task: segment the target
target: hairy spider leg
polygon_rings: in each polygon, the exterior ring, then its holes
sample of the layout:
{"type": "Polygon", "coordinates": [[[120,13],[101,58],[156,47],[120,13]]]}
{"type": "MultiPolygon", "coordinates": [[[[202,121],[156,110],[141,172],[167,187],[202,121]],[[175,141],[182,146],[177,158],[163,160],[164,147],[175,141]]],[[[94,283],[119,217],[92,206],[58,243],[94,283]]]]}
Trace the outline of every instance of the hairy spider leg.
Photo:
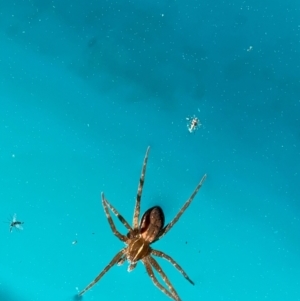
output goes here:
{"type": "Polygon", "coordinates": [[[131,272],[134,268],[135,270],[135,266],[136,267],[138,262],[137,261],[135,262],[130,263],[127,269],[128,272],[131,272]]]}
{"type": "Polygon", "coordinates": [[[155,286],[159,289],[165,294],[169,297],[174,300],[176,300],[174,296],[160,283],[159,282],[156,277],[154,273],[151,265],[146,259],[142,259],[142,261],[144,265],[149,276],[153,282],[155,286]]]}
{"type": "Polygon", "coordinates": [[[181,300],[178,294],[171,283],[166,275],[163,271],[159,264],[158,263],[153,257],[149,256],[147,256],[147,258],[149,262],[158,273],[159,273],[163,280],[166,284],[171,292],[174,298],[174,300],[178,301],[182,301],[181,300]]]}
{"type": "Polygon", "coordinates": [[[109,270],[112,267],[118,262],[123,255],[125,248],[123,249],[117,253],[111,261],[102,271],[94,280],[81,291],[78,295],[81,296],[98,282],[109,270]]]}
{"type": "Polygon", "coordinates": [[[133,223],[132,227],[135,229],[137,229],[139,225],[138,223],[139,221],[140,208],[140,204],[142,193],[143,188],[146,169],[148,158],[148,152],[149,154],[150,147],[148,147],[146,151],[146,152],[143,163],[141,174],[139,182],[138,189],[137,193],[135,206],[133,219],[133,223]]]}
{"type": "Polygon", "coordinates": [[[108,202],[106,198],[105,201],[107,205],[110,209],[121,222],[127,229],[128,231],[132,231],[132,228],[131,227],[125,219],[115,208],[115,207],[108,202]]]}
{"type": "Polygon", "coordinates": [[[189,281],[193,286],[194,284],[194,283],[188,276],[178,263],[174,260],[168,255],[161,251],[151,249],[151,254],[155,256],[160,257],[167,260],[168,261],[183,275],[185,279],[189,281]]]}
{"type": "Polygon", "coordinates": [[[123,255],[119,260],[117,263],[118,267],[119,266],[123,265],[126,260],[127,259],[125,255],[123,255]]]}
{"type": "Polygon", "coordinates": [[[104,193],[101,194],[102,198],[102,204],[108,221],[112,231],[114,235],[120,239],[121,241],[126,242],[127,239],[126,236],[122,235],[116,228],[114,223],[110,215],[107,205],[108,201],[105,198],[104,193]]]}
{"type": "Polygon", "coordinates": [[[162,230],[159,236],[155,241],[156,241],[162,238],[175,224],[179,219],[190,204],[203,184],[204,180],[206,179],[207,175],[205,174],[202,178],[201,180],[196,187],[189,199],[185,202],[183,206],[177,214],[170,223],[167,224],[162,230]]]}

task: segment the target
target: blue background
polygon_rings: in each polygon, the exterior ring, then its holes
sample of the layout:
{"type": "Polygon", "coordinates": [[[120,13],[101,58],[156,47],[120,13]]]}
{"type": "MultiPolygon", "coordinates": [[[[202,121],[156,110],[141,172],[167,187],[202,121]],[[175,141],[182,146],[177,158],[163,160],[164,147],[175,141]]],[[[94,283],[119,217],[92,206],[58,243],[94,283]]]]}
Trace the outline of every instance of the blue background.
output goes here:
{"type": "MultiPolygon", "coordinates": [[[[143,159],[147,146],[151,147],[142,203],[142,212],[154,205],[160,205],[165,213],[166,221],[170,221],[191,193],[204,173],[209,176],[191,205],[173,229],[153,247],[170,255],[182,266],[196,285],[192,287],[168,262],[158,260],[182,299],[191,301],[202,300],[300,300],[300,207],[299,203],[300,133],[300,13],[298,1],[194,1],[190,0],[166,1],[125,0],[109,1],[61,1],[40,0],[8,1],[0,0],[0,214],[3,222],[0,231],[0,301],[71,301],[74,295],[91,281],[124,245],[111,233],[100,202],[100,192],[104,191],[109,201],[131,222],[135,197],[143,159]],[[203,124],[197,132],[189,134],[185,118],[196,114],[203,124]],[[24,225],[24,230],[9,232],[9,219],[15,212],[24,225]]],[[[91,290],[84,295],[84,300],[169,300],[151,282],[140,262],[133,272],[127,273],[127,264],[114,268],[91,290]]],[[[126,233],[125,228],[116,220],[119,231],[126,233]]]]}

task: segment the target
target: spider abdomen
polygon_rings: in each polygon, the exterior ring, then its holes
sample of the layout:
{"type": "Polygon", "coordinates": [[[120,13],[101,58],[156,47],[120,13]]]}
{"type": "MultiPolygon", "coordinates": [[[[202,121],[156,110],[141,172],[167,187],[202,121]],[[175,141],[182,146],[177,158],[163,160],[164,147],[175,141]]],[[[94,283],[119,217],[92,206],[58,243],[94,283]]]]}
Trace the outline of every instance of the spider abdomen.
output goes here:
{"type": "Polygon", "coordinates": [[[144,240],[150,243],[154,241],[155,241],[158,236],[164,225],[164,214],[162,210],[159,206],[154,206],[146,211],[143,216],[140,223],[140,233],[144,240]]]}

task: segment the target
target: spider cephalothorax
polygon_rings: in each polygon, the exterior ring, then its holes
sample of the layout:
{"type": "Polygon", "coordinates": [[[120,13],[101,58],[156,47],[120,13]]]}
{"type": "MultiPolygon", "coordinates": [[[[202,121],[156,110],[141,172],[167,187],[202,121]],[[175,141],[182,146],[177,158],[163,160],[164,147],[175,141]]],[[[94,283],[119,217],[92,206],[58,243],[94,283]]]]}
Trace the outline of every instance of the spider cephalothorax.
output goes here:
{"type": "Polygon", "coordinates": [[[164,215],[163,211],[159,206],[155,206],[147,210],[142,217],[139,224],[140,204],[144,182],[149,150],[148,146],[145,156],[139,183],[135,206],[132,228],[128,223],[110,203],[106,199],[102,192],[102,204],[111,229],[115,236],[125,243],[127,246],[117,253],[111,261],[95,279],[85,288],[79,293],[79,297],[97,283],[110,268],[115,265],[121,265],[127,260],[129,264],[128,271],[132,271],[140,260],[143,263],[149,276],[157,287],[164,293],[172,299],[176,301],[182,301],[158,263],[152,255],[168,260],[192,285],[193,282],[175,260],[163,252],[152,249],[150,245],[163,237],[174,225],[179,219],[200,189],[206,177],[206,173],[202,178],[192,194],[171,222],[164,226],[164,215]],[[123,235],[117,230],[110,214],[109,209],[112,211],[128,230],[127,235],[123,235]],[[161,277],[168,288],[167,290],[157,279],[153,271],[153,267],[161,277]]]}

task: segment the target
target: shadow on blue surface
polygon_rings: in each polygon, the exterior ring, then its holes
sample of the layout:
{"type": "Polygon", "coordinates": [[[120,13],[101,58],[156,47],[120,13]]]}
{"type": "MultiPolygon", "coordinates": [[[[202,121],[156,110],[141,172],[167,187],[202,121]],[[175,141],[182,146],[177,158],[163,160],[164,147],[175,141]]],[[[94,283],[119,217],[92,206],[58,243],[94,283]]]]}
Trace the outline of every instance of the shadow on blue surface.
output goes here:
{"type": "Polygon", "coordinates": [[[23,299],[20,300],[18,297],[14,296],[8,292],[1,292],[0,295],[0,300],[3,301],[26,301],[23,299]]]}
{"type": "MultiPolygon", "coordinates": [[[[20,298],[20,295],[15,293],[13,290],[6,289],[2,289],[2,290],[0,293],[0,301],[27,301],[30,299],[25,299],[24,297],[20,298]]],[[[67,296],[67,300],[77,301],[82,300],[83,300],[83,297],[76,294],[76,295],[68,297],[67,296]]]]}

